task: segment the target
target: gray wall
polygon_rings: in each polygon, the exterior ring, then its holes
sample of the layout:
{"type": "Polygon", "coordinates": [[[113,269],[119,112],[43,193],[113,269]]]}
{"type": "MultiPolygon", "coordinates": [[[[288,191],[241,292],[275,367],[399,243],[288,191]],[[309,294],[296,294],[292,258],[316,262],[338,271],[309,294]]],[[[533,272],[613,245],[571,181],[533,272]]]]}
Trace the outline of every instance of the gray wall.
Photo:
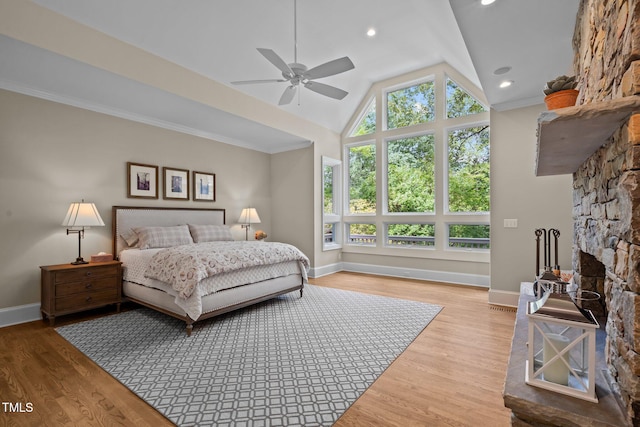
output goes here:
{"type": "Polygon", "coordinates": [[[538,115],[545,110],[544,104],[502,112],[491,110],[491,246],[491,300],[500,298],[500,293],[518,292],[521,281],[533,281],[535,270],[535,239],[534,232],[536,228],[557,228],[561,234],[559,241],[559,262],[562,269],[570,270],[573,237],[572,208],[572,184],[571,175],[536,177],[534,172],[537,139],[536,135],[538,115]],[[504,228],[504,219],[518,219],[518,228],[504,228]]]}
{"type": "MultiPolygon", "coordinates": [[[[77,235],[68,236],[61,224],[70,203],[82,199],[95,203],[106,225],[89,229],[82,243],[82,252],[85,259],[100,251],[111,252],[111,205],[173,206],[226,208],[227,221],[238,239],[244,239],[244,233],[236,223],[242,208],[250,205],[256,207],[262,220],[260,227],[274,239],[280,238],[272,227],[271,155],[266,154],[80,109],[15,93],[0,90],[0,234],[0,308],[36,303],[40,301],[39,266],[70,262],[77,257],[77,235]],[[215,173],[217,182],[217,202],[205,202],[162,200],[148,200],[127,198],[126,181],[126,161],[180,168],[215,173]]],[[[295,174],[308,174],[305,168],[290,170],[286,180],[296,182],[295,193],[312,194],[310,178],[298,179],[295,174]]],[[[296,235],[304,235],[310,227],[311,219],[305,224],[292,224],[288,234],[296,234],[295,227],[300,226],[304,231],[296,235]]]]}

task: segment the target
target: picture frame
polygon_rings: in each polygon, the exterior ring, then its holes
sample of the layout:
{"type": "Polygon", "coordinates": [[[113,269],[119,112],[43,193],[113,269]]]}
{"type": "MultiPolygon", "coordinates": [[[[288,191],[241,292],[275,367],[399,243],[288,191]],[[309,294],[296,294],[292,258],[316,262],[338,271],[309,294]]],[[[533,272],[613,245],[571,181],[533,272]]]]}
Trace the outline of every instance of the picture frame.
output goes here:
{"type": "Polygon", "coordinates": [[[193,201],[216,201],[216,183],[215,174],[204,172],[193,171],[193,201]]]}
{"type": "Polygon", "coordinates": [[[190,189],[189,180],[189,170],[170,167],[163,167],[163,177],[164,181],[163,190],[163,199],[174,200],[189,200],[190,189]]]}
{"type": "Polygon", "coordinates": [[[158,166],[131,162],[127,162],[127,185],[128,189],[127,193],[127,197],[132,198],[158,199],[158,166]]]}

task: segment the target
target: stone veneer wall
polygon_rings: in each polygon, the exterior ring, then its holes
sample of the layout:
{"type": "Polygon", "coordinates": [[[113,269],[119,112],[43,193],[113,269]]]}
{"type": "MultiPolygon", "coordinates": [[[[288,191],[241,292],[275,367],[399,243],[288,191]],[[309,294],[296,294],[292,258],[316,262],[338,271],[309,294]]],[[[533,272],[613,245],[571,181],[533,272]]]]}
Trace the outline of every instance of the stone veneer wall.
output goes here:
{"type": "MultiPolygon", "coordinates": [[[[581,289],[598,291],[603,296],[602,307],[589,307],[606,317],[607,342],[605,352],[610,374],[616,383],[629,417],[635,425],[640,426],[640,114],[636,114],[615,133],[609,142],[592,155],[574,175],[574,248],[573,261],[576,279],[581,289]]],[[[582,0],[577,18],[574,40],[574,70],[579,79],[579,104],[588,103],[640,94],[640,0],[582,0]]]]}

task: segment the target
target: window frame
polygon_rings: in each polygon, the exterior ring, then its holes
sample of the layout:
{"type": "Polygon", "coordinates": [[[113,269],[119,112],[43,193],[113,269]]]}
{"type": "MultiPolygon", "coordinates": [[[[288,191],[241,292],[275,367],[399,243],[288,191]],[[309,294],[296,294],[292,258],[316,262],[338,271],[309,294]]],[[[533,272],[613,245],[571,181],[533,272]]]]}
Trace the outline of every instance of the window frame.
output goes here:
{"type": "Polygon", "coordinates": [[[321,194],[322,200],[322,247],[323,251],[335,250],[342,249],[343,245],[343,239],[342,235],[343,231],[342,208],[343,203],[342,190],[343,187],[342,182],[342,162],[343,161],[322,155],[322,190],[321,194]],[[325,183],[325,168],[332,167],[332,178],[333,213],[325,213],[325,199],[324,195],[325,183]],[[326,242],[325,237],[325,225],[331,224],[334,233],[332,242],[326,242]]]}
{"type": "MultiPolygon", "coordinates": [[[[376,225],[377,237],[375,246],[352,245],[346,240],[347,234],[346,227],[344,233],[343,252],[383,256],[394,256],[453,261],[464,261],[486,263],[490,262],[490,249],[467,250],[459,248],[450,248],[448,238],[450,224],[490,225],[490,212],[448,212],[448,133],[451,129],[472,127],[479,125],[490,125],[490,110],[451,118],[447,118],[446,78],[450,79],[486,108],[486,104],[479,89],[471,91],[466,88],[473,85],[444,64],[423,71],[423,75],[412,73],[373,85],[366,103],[361,104],[364,109],[368,108],[372,99],[376,99],[376,132],[369,134],[352,137],[347,132],[342,134],[345,208],[343,215],[345,227],[352,223],[371,223],[376,225]],[[435,189],[436,193],[434,213],[388,213],[388,141],[432,133],[435,139],[435,189]],[[376,213],[349,213],[349,148],[354,146],[375,144],[376,154],[376,213]],[[435,97],[434,117],[432,121],[399,128],[387,129],[388,93],[421,84],[429,81],[433,81],[435,97]],[[406,247],[387,245],[388,237],[388,224],[435,224],[435,246],[406,247]]],[[[357,125],[365,112],[361,111],[358,115],[354,115],[355,122],[349,129],[349,133],[357,125]]]]}

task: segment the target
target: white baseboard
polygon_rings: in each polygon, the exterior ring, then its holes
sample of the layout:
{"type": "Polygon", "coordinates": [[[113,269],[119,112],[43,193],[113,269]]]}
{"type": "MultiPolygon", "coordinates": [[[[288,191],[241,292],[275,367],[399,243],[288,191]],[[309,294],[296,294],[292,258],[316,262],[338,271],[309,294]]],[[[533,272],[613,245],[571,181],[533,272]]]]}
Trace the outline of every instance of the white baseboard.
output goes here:
{"type": "MultiPolygon", "coordinates": [[[[462,273],[403,268],[365,264],[343,262],[310,269],[309,277],[315,278],[342,271],[346,271],[396,277],[435,281],[447,283],[460,284],[484,287],[490,287],[490,276],[474,275],[462,273]]],[[[31,304],[0,309],[0,327],[9,326],[41,319],[40,303],[31,304]]],[[[489,303],[500,305],[517,306],[519,293],[515,292],[497,291],[489,290],[489,303]]]]}
{"type": "Polygon", "coordinates": [[[335,263],[337,264],[332,264],[315,268],[311,268],[308,274],[308,276],[312,278],[316,278],[338,272],[343,270],[342,263],[335,263]]]}
{"type": "Polygon", "coordinates": [[[35,304],[30,304],[0,309],[0,327],[4,327],[22,323],[24,323],[41,319],[40,303],[33,303],[35,304]]]}
{"type": "Polygon", "coordinates": [[[505,291],[489,289],[489,295],[488,302],[491,304],[497,305],[514,307],[518,307],[518,304],[520,293],[511,291],[505,291]]]}
{"type": "Polygon", "coordinates": [[[477,275],[462,273],[405,268],[344,262],[342,265],[342,270],[347,271],[406,278],[435,281],[447,283],[477,286],[482,287],[490,287],[490,277],[483,275],[477,275]]]}

